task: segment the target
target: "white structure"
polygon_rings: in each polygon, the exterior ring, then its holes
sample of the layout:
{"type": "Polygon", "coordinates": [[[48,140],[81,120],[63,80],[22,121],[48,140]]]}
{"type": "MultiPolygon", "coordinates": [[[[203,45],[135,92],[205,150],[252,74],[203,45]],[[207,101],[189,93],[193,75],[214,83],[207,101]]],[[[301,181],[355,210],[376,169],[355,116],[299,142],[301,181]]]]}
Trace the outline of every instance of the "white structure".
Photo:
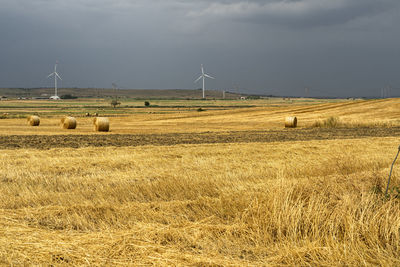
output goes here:
{"type": "Polygon", "coordinates": [[[54,96],[51,96],[50,99],[55,100],[59,100],[60,98],[59,96],[58,98],[57,89],[57,79],[58,77],[61,81],[62,80],[58,73],[57,74],[57,69],[58,61],[57,61],[54,67],[54,72],[48,75],[47,78],[52,77],[50,76],[54,75],[55,87],[55,92],[54,96]]]}
{"type": "Polygon", "coordinates": [[[195,83],[199,81],[201,78],[203,81],[202,93],[203,92],[202,98],[204,99],[205,97],[205,78],[208,78],[215,79],[215,78],[211,76],[204,73],[204,69],[202,63],[201,65],[201,69],[202,73],[200,77],[199,78],[195,80],[195,83]]]}

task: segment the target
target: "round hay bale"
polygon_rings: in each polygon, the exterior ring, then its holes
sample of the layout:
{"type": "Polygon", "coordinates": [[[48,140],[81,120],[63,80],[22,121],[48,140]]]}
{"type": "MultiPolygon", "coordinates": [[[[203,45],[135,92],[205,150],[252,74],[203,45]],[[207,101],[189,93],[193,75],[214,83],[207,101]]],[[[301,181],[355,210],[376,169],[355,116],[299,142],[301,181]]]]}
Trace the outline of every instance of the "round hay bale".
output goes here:
{"type": "Polygon", "coordinates": [[[30,116],[27,118],[28,124],[28,125],[33,126],[39,126],[40,124],[40,119],[39,117],[34,115],[35,116],[30,116]]]}
{"type": "Polygon", "coordinates": [[[292,116],[290,117],[286,117],[285,122],[285,128],[296,128],[297,126],[297,117],[292,116]]]}
{"type": "Polygon", "coordinates": [[[98,115],[97,111],[96,113],[93,114],[96,118],[98,115]]]}
{"type": "Polygon", "coordinates": [[[61,120],[61,126],[65,129],[75,129],[77,125],[77,122],[75,118],[74,117],[66,116],[68,117],[63,117],[61,120]]]}
{"type": "Polygon", "coordinates": [[[90,116],[90,113],[87,112],[86,114],[85,112],[85,116],[88,117],[90,116]]]}
{"type": "Polygon", "coordinates": [[[105,117],[96,117],[94,120],[94,127],[95,131],[99,131],[108,132],[109,130],[110,122],[109,124],[109,119],[105,117]]]}

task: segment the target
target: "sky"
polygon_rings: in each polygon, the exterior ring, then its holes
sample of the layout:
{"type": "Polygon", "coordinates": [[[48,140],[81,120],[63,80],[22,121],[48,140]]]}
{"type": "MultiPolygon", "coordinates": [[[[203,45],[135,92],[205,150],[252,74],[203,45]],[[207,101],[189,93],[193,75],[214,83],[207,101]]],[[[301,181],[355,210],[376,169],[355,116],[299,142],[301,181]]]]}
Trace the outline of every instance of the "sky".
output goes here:
{"type": "Polygon", "coordinates": [[[58,72],[62,78],[60,87],[99,88],[110,88],[113,82],[123,89],[196,89],[202,87],[201,82],[194,84],[200,73],[200,64],[204,64],[205,71],[217,79],[206,81],[206,89],[235,91],[245,93],[303,96],[307,87],[309,96],[353,97],[358,96],[372,97],[380,96],[382,87],[392,87],[391,96],[400,95],[400,0],[392,0],[200,0],[0,0],[0,87],[52,87],[55,81],[45,77],[53,71],[55,61],[59,61],[58,72]]]}

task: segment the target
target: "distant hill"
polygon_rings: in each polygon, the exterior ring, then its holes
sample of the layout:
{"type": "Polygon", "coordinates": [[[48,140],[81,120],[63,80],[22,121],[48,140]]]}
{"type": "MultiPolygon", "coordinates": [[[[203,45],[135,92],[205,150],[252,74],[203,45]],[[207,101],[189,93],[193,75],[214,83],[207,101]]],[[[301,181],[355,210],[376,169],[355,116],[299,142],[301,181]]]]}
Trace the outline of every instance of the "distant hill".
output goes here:
{"type": "MultiPolygon", "coordinates": [[[[112,97],[116,94],[122,98],[153,99],[200,99],[202,96],[202,90],[200,89],[195,90],[177,89],[167,89],[163,90],[159,89],[118,89],[116,93],[114,89],[90,88],[58,88],[58,96],[71,95],[80,98],[99,98],[112,97]]],[[[5,96],[9,98],[23,98],[48,97],[54,95],[54,88],[0,88],[0,96],[5,96]]],[[[215,98],[222,99],[222,92],[218,91],[206,90],[206,98],[215,98]]],[[[233,92],[226,92],[225,97],[228,99],[235,99],[245,94],[231,93],[233,92]]]]}

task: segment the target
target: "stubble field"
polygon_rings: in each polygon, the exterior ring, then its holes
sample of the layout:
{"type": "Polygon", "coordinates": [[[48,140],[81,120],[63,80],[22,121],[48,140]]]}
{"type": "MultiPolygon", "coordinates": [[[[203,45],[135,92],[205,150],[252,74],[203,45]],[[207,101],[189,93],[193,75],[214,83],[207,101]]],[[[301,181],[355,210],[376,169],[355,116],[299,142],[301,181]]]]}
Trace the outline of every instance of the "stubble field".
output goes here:
{"type": "Polygon", "coordinates": [[[390,166],[399,146],[400,101],[396,99],[368,101],[306,102],[248,102],[255,107],[235,107],[236,102],[205,108],[205,112],[197,112],[196,108],[158,107],[143,113],[126,106],[124,111],[103,111],[111,120],[111,133],[93,133],[91,118],[78,117],[78,128],[70,132],[59,127],[60,107],[50,108],[48,116],[39,109],[25,107],[27,112],[41,112],[42,122],[40,127],[27,127],[25,119],[12,116],[12,109],[4,105],[11,118],[0,120],[0,263],[10,265],[120,265],[157,266],[172,265],[190,266],[341,265],[400,265],[400,193],[399,168],[395,166],[389,197],[383,195],[390,166]],[[296,115],[299,120],[299,129],[283,129],[283,120],[286,115],[296,115]],[[315,121],[321,122],[333,116],[336,122],[316,127],[315,121]]]}

